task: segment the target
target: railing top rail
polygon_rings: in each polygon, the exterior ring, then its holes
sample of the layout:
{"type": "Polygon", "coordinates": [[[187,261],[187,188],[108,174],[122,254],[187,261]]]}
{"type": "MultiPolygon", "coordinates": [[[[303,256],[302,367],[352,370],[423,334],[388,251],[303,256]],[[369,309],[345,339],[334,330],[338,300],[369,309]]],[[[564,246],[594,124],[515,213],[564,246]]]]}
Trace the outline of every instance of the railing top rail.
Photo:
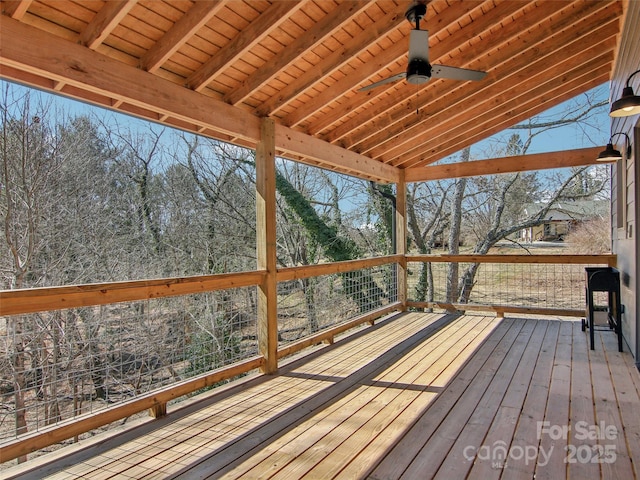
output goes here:
{"type": "MultiPolygon", "coordinates": [[[[83,307],[199,293],[258,285],[265,279],[266,270],[185,277],[164,278],[160,279],[101,283],[80,285],[21,289],[0,291],[0,316],[14,315],[44,311],[83,307]]],[[[395,255],[314,265],[290,267],[279,269],[277,273],[278,282],[345,272],[404,261],[413,262],[507,263],[574,264],[602,264],[615,267],[617,263],[617,256],[612,254],[606,255],[399,255],[395,255]]]]}
{"type": "Polygon", "coordinates": [[[405,259],[409,262],[447,262],[470,263],[503,263],[556,264],[581,264],[585,265],[596,264],[604,264],[610,266],[616,266],[617,262],[617,255],[613,254],[591,255],[559,255],[555,254],[533,255],[475,255],[471,254],[465,255],[445,255],[407,255],[405,259]]]}
{"type": "Polygon", "coordinates": [[[257,285],[261,283],[267,272],[257,270],[255,271],[186,277],[166,278],[160,279],[102,283],[66,286],[31,288],[0,291],[0,316],[13,315],[43,311],[82,307],[114,303],[192,294],[257,285]]]}
{"type": "Polygon", "coordinates": [[[278,269],[277,273],[278,281],[287,281],[316,276],[340,273],[366,268],[400,262],[404,257],[401,255],[391,255],[364,259],[352,260],[322,264],[289,267],[278,269]]]}

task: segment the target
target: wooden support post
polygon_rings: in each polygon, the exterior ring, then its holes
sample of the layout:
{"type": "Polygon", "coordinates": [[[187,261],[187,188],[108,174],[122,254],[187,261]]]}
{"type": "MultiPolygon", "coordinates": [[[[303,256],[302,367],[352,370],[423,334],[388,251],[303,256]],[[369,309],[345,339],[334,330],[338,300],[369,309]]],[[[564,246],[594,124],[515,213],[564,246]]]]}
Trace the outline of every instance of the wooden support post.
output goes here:
{"type": "Polygon", "coordinates": [[[262,369],[264,373],[275,373],[278,367],[277,360],[277,299],[276,254],[276,219],[275,134],[275,122],[269,118],[263,118],[261,122],[261,137],[256,149],[256,203],[257,223],[256,227],[257,239],[257,269],[266,270],[267,274],[258,289],[258,340],[260,353],[266,359],[262,369]]]}
{"type": "Polygon", "coordinates": [[[167,415],[167,404],[165,403],[158,403],[149,408],[149,415],[154,418],[159,418],[163,417],[167,415]]]}
{"type": "Polygon", "coordinates": [[[401,305],[401,310],[406,312],[407,306],[407,264],[406,259],[407,233],[406,201],[407,195],[404,170],[401,170],[399,180],[397,184],[396,199],[396,254],[401,255],[401,260],[397,266],[397,273],[396,278],[398,294],[397,298],[401,305]]]}

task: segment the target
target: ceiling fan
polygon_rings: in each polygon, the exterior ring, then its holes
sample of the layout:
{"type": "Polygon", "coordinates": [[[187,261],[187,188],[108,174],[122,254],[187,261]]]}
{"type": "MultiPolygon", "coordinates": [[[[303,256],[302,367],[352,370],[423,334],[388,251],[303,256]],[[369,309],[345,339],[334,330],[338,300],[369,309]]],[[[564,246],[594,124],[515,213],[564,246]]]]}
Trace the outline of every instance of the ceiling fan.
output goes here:
{"type": "Polygon", "coordinates": [[[476,81],[481,80],[486,76],[486,72],[442,65],[430,65],[429,58],[428,30],[420,30],[420,21],[424,18],[427,8],[425,4],[416,2],[405,13],[407,20],[415,24],[415,28],[410,33],[408,59],[409,59],[407,71],[363,87],[358,91],[365,91],[403,79],[412,84],[420,85],[426,83],[431,77],[458,80],[467,80],[476,81]]]}

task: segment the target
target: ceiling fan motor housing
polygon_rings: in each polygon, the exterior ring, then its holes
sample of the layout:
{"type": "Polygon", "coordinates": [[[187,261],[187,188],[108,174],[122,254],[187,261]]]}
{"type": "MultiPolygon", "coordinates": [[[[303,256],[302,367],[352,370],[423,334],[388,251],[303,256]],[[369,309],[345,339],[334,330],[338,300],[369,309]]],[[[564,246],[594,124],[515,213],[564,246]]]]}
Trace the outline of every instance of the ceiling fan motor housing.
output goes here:
{"type": "Polygon", "coordinates": [[[430,63],[419,58],[416,58],[409,61],[406,74],[406,79],[408,83],[415,84],[419,85],[427,82],[430,78],[432,69],[430,63]]]}

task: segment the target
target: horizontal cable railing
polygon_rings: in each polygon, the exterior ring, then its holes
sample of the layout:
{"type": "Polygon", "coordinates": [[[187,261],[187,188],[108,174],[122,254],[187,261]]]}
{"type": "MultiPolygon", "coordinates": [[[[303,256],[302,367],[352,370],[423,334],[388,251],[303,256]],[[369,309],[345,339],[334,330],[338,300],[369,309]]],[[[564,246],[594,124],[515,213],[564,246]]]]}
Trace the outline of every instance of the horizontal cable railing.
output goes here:
{"type": "MultiPolygon", "coordinates": [[[[149,409],[154,417],[165,415],[168,403],[264,366],[266,361],[260,352],[258,300],[260,286],[268,276],[265,270],[208,276],[0,291],[0,401],[3,414],[0,418],[0,456],[3,462],[92,431],[103,426],[149,409]]],[[[334,263],[278,269],[276,298],[268,299],[277,303],[278,359],[323,341],[332,342],[335,335],[394,311],[410,308],[437,308],[565,314],[584,312],[584,266],[615,265],[615,255],[593,256],[512,255],[506,256],[402,256],[398,255],[334,263]],[[463,305],[446,297],[447,272],[450,264],[457,264],[460,278],[469,267],[477,264],[471,292],[463,305]]]]}

